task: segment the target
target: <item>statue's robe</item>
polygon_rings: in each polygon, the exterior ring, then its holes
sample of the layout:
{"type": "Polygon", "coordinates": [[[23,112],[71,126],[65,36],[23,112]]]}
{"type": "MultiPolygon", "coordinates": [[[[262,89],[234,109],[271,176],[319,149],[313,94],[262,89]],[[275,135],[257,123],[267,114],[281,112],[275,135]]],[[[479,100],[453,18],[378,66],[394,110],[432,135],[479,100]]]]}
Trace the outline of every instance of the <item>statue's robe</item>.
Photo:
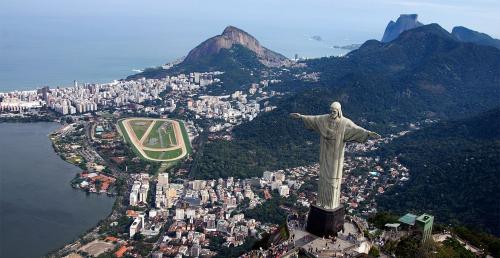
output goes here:
{"type": "Polygon", "coordinates": [[[349,119],[344,117],[335,119],[329,114],[324,115],[311,116],[303,115],[300,116],[306,127],[319,133],[320,135],[320,171],[318,185],[318,195],[316,205],[328,209],[334,209],[340,205],[340,199],[342,175],[344,159],[344,150],[346,142],[357,142],[362,143],[367,141],[370,131],[358,126],[349,119]]]}

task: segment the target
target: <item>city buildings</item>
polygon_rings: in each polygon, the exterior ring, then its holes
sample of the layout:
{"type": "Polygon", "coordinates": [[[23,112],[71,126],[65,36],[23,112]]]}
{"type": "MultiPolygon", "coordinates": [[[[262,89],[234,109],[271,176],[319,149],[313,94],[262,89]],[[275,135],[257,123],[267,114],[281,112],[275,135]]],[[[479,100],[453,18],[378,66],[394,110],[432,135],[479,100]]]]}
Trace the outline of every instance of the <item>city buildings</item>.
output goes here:
{"type": "Polygon", "coordinates": [[[129,204],[132,206],[136,206],[142,204],[147,204],[147,199],[149,188],[149,175],[147,174],[139,174],[137,178],[134,182],[131,189],[129,196],[129,204]]]}

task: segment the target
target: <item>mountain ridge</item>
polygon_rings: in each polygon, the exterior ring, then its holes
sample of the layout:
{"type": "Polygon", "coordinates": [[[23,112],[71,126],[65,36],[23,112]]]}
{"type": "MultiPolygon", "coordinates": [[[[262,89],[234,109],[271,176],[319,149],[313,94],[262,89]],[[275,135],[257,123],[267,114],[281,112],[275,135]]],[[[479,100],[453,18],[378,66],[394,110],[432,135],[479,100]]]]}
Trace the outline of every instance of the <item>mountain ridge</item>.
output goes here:
{"type": "Polygon", "coordinates": [[[464,42],[474,43],[476,44],[488,46],[492,46],[500,49],[500,40],[496,39],[485,33],[480,32],[461,26],[455,26],[452,30],[451,34],[458,40],[464,42]]]}

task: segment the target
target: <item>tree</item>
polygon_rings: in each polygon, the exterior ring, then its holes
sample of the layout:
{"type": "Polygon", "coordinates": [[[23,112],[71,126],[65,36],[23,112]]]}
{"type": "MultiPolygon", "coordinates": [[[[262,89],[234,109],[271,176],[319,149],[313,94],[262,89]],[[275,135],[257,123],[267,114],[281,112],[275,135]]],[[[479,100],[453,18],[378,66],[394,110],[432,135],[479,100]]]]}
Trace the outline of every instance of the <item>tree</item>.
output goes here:
{"type": "Polygon", "coordinates": [[[380,255],[380,251],[376,246],[372,246],[370,249],[368,254],[375,257],[379,257],[380,255]]]}
{"type": "Polygon", "coordinates": [[[396,223],[398,220],[398,216],[395,215],[389,212],[379,212],[373,216],[369,218],[368,217],[368,222],[372,223],[374,226],[380,229],[383,229],[387,223],[396,223]]]}

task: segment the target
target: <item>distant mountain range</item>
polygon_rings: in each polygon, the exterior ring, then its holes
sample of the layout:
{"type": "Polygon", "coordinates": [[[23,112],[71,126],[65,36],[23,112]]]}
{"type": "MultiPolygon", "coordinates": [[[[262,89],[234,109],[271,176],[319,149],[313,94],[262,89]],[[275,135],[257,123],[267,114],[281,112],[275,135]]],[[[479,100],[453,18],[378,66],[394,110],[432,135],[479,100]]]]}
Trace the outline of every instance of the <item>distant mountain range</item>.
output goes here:
{"type": "MultiPolygon", "coordinates": [[[[417,20],[418,16],[417,14],[401,14],[399,18],[395,22],[391,20],[387,26],[382,37],[381,41],[386,43],[396,39],[399,35],[405,31],[417,28],[424,25],[417,20]]],[[[479,44],[479,45],[492,46],[500,49],[500,40],[493,38],[487,34],[472,30],[468,28],[461,26],[457,26],[452,29],[451,35],[455,37],[456,40],[463,42],[479,44]]]]}
{"type": "MultiPolygon", "coordinates": [[[[228,87],[227,90],[232,90],[236,89],[247,80],[254,82],[258,79],[260,70],[289,65],[292,61],[280,54],[268,49],[261,45],[257,39],[248,33],[240,29],[233,26],[227,26],[221,34],[208,39],[203,42],[191,50],[183,61],[169,69],[157,68],[149,68],[140,73],[128,77],[127,79],[134,79],[143,77],[150,78],[161,78],[167,75],[183,72],[191,72],[196,71],[200,72],[217,70],[226,72],[222,79],[228,87]]],[[[396,39],[403,33],[423,26],[417,19],[417,14],[403,14],[395,21],[390,21],[386,28],[381,42],[386,43],[391,42],[396,39]]],[[[462,27],[454,27],[452,34],[447,33],[444,29],[442,34],[453,38],[457,41],[474,43],[480,45],[493,46],[499,48],[500,41],[491,37],[486,34],[478,32],[462,27]]],[[[334,48],[339,48],[352,50],[358,48],[359,44],[354,44],[349,46],[334,46],[334,48]]],[[[373,43],[377,41],[366,41],[365,45],[373,43]]]]}

